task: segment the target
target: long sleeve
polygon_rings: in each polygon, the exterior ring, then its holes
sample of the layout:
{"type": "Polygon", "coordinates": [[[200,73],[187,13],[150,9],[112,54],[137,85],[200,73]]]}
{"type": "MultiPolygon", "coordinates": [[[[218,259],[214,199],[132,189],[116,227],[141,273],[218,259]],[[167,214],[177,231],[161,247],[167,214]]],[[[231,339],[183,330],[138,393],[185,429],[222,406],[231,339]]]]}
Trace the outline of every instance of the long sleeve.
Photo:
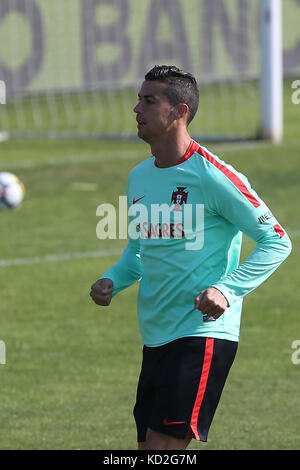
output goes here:
{"type": "Polygon", "coordinates": [[[291,242],[286,232],[280,225],[266,205],[257,195],[251,187],[247,179],[242,175],[238,174],[243,184],[239,189],[224,175],[219,175],[218,181],[214,183],[215,199],[214,210],[234,225],[241,231],[257,243],[256,247],[243,263],[231,272],[212,285],[222,292],[230,305],[246,295],[256,288],[270,276],[287,257],[291,251],[291,242]]]}
{"type": "Polygon", "coordinates": [[[103,274],[102,274],[101,278],[108,278],[112,280],[114,284],[114,288],[113,295],[114,296],[119,292],[137,282],[142,276],[142,264],[140,259],[139,248],[139,239],[135,240],[129,239],[127,246],[124,250],[117,264],[112,266],[103,274]]]}
{"type": "MultiPolygon", "coordinates": [[[[140,242],[139,238],[133,239],[129,237],[128,240],[127,246],[124,250],[117,264],[110,267],[106,272],[101,275],[101,278],[108,278],[112,280],[114,285],[113,297],[119,292],[132,285],[141,279],[143,272],[142,263],[140,257],[140,242]]],[[[130,205],[131,198],[130,191],[130,187],[131,175],[129,174],[127,185],[127,194],[128,208],[130,205]]],[[[129,217],[129,224],[132,219],[132,217],[129,217]]]]}

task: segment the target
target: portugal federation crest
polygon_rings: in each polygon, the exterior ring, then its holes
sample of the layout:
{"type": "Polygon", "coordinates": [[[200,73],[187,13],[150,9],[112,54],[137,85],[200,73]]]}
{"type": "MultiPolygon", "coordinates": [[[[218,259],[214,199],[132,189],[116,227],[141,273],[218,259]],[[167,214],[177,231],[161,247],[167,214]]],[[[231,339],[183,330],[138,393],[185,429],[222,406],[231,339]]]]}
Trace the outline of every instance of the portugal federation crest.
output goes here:
{"type": "Polygon", "coordinates": [[[187,202],[188,192],[185,192],[186,187],[177,187],[177,191],[173,191],[171,199],[171,202],[173,202],[175,206],[173,210],[176,211],[180,211],[182,210],[181,207],[182,204],[187,202]]]}

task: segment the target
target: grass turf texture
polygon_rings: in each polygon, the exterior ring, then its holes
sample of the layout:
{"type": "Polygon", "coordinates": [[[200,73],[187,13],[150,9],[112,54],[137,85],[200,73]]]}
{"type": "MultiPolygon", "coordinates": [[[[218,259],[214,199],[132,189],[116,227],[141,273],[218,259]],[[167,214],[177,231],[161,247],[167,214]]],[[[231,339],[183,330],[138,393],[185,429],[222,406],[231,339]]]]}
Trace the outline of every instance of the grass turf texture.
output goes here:
{"type": "MultiPolygon", "coordinates": [[[[118,254],[104,257],[75,259],[5,267],[0,267],[1,304],[0,335],[6,346],[6,365],[0,365],[1,386],[0,449],[136,449],[136,434],[132,411],[140,365],[142,347],[136,319],[137,286],[133,286],[116,297],[109,308],[96,307],[89,297],[90,286],[104,270],[118,259],[118,254]]],[[[299,138],[298,131],[300,107],[292,104],[286,87],[285,104],[285,139],[282,145],[274,147],[265,143],[252,143],[248,145],[216,144],[208,146],[212,151],[247,175],[252,185],[271,208],[283,226],[290,230],[293,244],[293,253],[274,275],[244,301],[240,346],[212,425],[207,443],[192,442],[190,449],[298,449],[300,444],[298,402],[300,365],[292,364],[292,342],[300,337],[299,324],[299,276],[300,246],[298,209],[299,193],[299,138]]],[[[103,202],[117,204],[119,195],[125,195],[127,174],[132,167],[149,155],[148,147],[141,142],[53,141],[11,141],[0,143],[1,170],[13,171],[24,181],[27,191],[25,200],[20,210],[1,212],[1,260],[94,251],[126,246],[125,241],[96,239],[96,207],[103,202]]],[[[242,260],[255,245],[245,237],[242,260]]]]}

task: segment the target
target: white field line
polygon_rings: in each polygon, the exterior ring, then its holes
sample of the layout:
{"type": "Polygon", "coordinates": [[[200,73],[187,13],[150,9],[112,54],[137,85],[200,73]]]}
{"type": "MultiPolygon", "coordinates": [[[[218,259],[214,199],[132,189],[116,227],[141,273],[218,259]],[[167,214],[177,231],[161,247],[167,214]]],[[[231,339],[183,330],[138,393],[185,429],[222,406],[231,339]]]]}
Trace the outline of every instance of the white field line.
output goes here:
{"type": "Polygon", "coordinates": [[[55,158],[50,158],[43,160],[27,160],[19,162],[12,163],[8,162],[6,163],[1,162],[2,171],[9,170],[44,167],[51,166],[56,167],[71,164],[94,163],[110,160],[114,161],[117,160],[127,160],[138,159],[139,157],[143,157],[143,152],[132,151],[124,152],[121,151],[120,154],[112,154],[108,153],[105,155],[72,155],[67,157],[55,158]]]}
{"type": "Polygon", "coordinates": [[[123,249],[119,248],[111,248],[113,249],[99,250],[97,251],[79,252],[56,254],[23,258],[8,259],[0,260],[0,268],[3,267],[3,268],[12,266],[23,265],[28,265],[45,263],[62,261],[67,260],[81,259],[94,258],[99,258],[122,253],[123,249]]]}
{"type": "MultiPolygon", "coordinates": [[[[61,261],[78,259],[99,258],[108,256],[113,255],[120,255],[123,251],[124,248],[113,248],[104,250],[81,252],[66,253],[58,254],[54,254],[24,258],[5,259],[1,260],[0,258],[0,268],[11,267],[9,266],[26,265],[39,264],[53,262],[57,262],[61,261]]],[[[288,233],[292,239],[300,236],[300,230],[296,230],[292,231],[288,231],[288,233]]]]}
{"type": "MultiPolygon", "coordinates": [[[[26,160],[12,163],[10,162],[1,162],[1,171],[10,170],[51,166],[61,166],[69,164],[94,163],[110,160],[116,161],[121,160],[148,159],[151,155],[141,149],[129,151],[123,151],[120,144],[120,154],[114,153],[101,154],[83,155],[72,155],[64,157],[51,158],[38,160],[26,160]]],[[[258,142],[235,143],[237,144],[228,143],[212,144],[208,146],[212,151],[218,153],[217,154],[229,152],[233,153],[234,152],[244,150],[263,149],[270,144],[258,141],[258,142]]],[[[290,147],[298,147],[295,143],[295,145],[290,144],[290,147]]]]}

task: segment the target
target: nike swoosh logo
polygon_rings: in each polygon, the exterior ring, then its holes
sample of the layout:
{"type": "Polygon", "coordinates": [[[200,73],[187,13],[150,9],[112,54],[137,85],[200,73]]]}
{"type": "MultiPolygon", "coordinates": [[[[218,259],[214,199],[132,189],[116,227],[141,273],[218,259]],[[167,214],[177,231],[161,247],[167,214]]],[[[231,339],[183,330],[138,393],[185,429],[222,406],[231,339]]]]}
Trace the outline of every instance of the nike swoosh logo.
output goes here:
{"type": "Polygon", "coordinates": [[[177,421],[171,422],[173,421],[168,421],[167,418],[164,418],[163,420],[163,424],[165,425],[169,425],[182,424],[186,422],[184,421],[177,421]]]}
{"type": "Polygon", "coordinates": [[[146,196],[143,196],[139,198],[135,200],[134,198],[133,200],[133,204],[137,203],[139,201],[145,197],[146,196]]]}

